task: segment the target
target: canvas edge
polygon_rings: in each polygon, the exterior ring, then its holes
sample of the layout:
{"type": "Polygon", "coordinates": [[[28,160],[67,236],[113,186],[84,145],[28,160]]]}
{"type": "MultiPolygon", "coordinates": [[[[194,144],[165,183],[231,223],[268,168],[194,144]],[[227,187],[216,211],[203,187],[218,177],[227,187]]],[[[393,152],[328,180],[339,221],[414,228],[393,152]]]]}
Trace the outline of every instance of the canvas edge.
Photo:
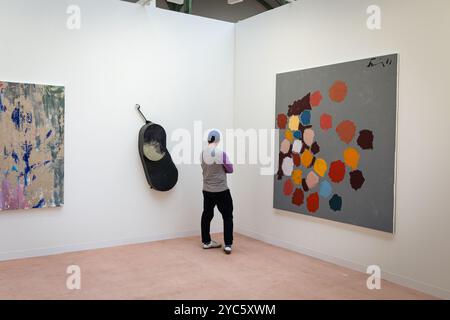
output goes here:
{"type": "Polygon", "coordinates": [[[396,110],[395,114],[396,118],[395,125],[395,136],[394,145],[395,143],[394,152],[394,184],[393,188],[394,196],[393,194],[394,199],[393,208],[393,222],[392,234],[396,236],[397,226],[397,204],[398,170],[398,146],[399,124],[399,118],[400,100],[400,96],[399,92],[400,88],[400,56],[399,52],[391,54],[396,56],[397,60],[396,81],[396,110]]]}
{"type": "Polygon", "coordinates": [[[317,64],[310,67],[306,67],[302,68],[301,67],[294,69],[290,69],[285,71],[275,72],[276,76],[295,72],[300,71],[312,70],[317,69],[324,67],[328,67],[333,66],[338,64],[342,64],[355,62],[359,62],[364,61],[368,59],[385,57],[391,55],[398,55],[398,52],[393,52],[395,53],[390,52],[392,53],[384,53],[370,56],[362,58],[361,57],[357,57],[353,58],[350,60],[340,60],[335,62],[323,64],[317,64]]]}
{"type": "Polygon", "coordinates": [[[47,83],[35,82],[29,81],[31,82],[26,82],[15,80],[0,80],[0,82],[6,82],[16,84],[30,84],[43,86],[47,86],[62,87],[66,90],[66,86],[63,84],[54,82],[54,83],[49,82],[47,83]]]}

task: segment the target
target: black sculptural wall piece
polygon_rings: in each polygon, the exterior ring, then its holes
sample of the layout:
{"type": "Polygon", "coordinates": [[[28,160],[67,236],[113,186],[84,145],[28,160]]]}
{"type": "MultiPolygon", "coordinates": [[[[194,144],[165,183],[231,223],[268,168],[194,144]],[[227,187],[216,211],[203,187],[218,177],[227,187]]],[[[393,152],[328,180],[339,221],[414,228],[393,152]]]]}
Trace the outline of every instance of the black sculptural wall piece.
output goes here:
{"type": "Polygon", "coordinates": [[[173,188],[176,184],[178,180],[178,171],[166,147],[166,133],[163,127],[148,120],[146,118],[140,110],[140,104],[135,107],[145,121],[145,125],[140,129],[138,142],[139,152],[148,184],[154,189],[160,191],[167,191],[173,188]]]}

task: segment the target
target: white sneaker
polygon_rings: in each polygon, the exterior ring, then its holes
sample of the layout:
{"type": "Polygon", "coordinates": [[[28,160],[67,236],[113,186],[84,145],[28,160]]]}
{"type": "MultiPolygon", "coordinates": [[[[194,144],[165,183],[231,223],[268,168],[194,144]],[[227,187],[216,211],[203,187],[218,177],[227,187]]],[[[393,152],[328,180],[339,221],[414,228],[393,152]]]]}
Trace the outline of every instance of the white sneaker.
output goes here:
{"type": "Polygon", "coordinates": [[[204,243],[203,245],[203,249],[219,248],[221,247],[221,244],[214,241],[210,241],[209,245],[204,243]]]}
{"type": "Polygon", "coordinates": [[[231,254],[232,250],[232,247],[230,246],[225,246],[224,248],[224,252],[227,254],[231,254]]]}

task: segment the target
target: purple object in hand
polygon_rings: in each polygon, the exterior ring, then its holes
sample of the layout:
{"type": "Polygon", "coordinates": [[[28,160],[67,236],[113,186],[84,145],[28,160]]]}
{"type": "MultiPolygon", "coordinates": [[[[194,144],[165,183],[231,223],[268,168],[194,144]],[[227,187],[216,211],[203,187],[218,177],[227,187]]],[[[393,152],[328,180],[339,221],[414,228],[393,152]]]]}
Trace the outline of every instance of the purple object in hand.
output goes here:
{"type": "Polygon", "coordinates": [[[233,173],[234,169],[233,170],[233,165],[230,161],[226,153],[224,151],[223,153],[223,166],[226,173],[233,173]]]}

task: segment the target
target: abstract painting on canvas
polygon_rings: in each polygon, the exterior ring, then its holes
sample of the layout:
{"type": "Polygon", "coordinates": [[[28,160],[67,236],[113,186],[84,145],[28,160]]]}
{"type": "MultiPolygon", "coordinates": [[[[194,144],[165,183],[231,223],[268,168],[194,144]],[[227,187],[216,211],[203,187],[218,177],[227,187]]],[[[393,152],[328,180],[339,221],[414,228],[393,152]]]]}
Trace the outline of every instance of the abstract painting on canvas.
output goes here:
{"type": "Polygon", "coordinates": [[[0,211],[62,206],[64,202],[64,124],[65,92],[64,87],[57,86],[6,82],[0,82],[0,211]]]}
{"type": "Polygon", "coordinates": [[[397,66],[398,56],[394,54],[315,68],[278,74],[276,81],[276,126],[279,130],[279,151],[277,155],[278,169],[274,178],[274,208],[336,221],[392,233],[394,232],[395,190],[395,162],[397,95],[397,66]]]}

